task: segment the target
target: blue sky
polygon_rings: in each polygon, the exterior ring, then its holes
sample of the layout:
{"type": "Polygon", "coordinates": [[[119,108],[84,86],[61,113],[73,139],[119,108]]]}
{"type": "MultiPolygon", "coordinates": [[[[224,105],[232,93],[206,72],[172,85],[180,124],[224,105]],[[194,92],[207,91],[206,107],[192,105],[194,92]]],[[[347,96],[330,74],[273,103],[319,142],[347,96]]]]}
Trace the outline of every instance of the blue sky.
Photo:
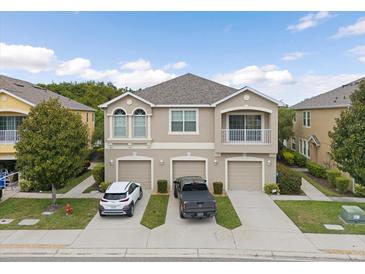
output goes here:
{"type": "Polygon", "coordinates": [[[36,83],[40,82],[81,81],[89,80],[110,81],[120,87],[142,88],[171,78],[189,72],[235,87],[250,86],[287,103],[291,104],[359,78],[365,76],[365,13],[355,12],[193,12],[186,13],[172,12],[147,13],[141,12],[72,12],[18,13],[2,12],[0,16],[0,73],[36,83]]]}

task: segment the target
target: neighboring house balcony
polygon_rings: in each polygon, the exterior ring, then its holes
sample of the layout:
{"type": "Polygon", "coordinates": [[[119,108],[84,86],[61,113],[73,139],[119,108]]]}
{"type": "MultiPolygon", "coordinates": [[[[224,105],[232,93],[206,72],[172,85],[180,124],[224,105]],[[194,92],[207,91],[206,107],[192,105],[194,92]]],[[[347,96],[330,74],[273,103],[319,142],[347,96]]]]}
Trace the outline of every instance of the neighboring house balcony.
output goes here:
{"type": "Polygon", "coordinates": [[[19,140],[19,134],[18,130],[17,130],[20,125],[25,117],[26,116],[0,116],[0,144],[14,144],[18,142],[19,140]]]}
{"type": "Polygon", "coordinates": [[[18,142],[19,140],[19,135],[18,130],[0,130],[0,144],[14,144],[18,142]]]}

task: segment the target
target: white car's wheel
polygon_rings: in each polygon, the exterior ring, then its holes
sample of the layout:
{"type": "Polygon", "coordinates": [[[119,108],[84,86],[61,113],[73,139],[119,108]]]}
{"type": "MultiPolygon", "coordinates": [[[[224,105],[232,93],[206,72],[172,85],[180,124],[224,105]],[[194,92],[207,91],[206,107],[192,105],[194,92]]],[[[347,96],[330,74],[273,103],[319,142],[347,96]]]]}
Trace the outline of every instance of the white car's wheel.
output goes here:
{"type": "Polygon", "coordinates": [[[143,191],[141,187],[140,188],[140,193],[138,199],[139,200],[141,200],[143,196],[143,191]]]}
{"type": "Polygon", "coordinates": [[[134,203],[132,203],[128,213],[127,215],[128,217],[132,217],[134,214],[134,203]]]}

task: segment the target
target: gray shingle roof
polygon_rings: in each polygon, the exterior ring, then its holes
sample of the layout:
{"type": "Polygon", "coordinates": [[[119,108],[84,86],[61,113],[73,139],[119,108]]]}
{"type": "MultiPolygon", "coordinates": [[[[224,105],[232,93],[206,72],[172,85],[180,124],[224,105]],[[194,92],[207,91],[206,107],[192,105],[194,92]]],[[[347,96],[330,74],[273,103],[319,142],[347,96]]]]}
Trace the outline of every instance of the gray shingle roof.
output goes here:
{"type": "Polygon", "coordinates": [[[357,80],[322,94],[312,97],[292,106],[293,109],[309,109],[339,107],[346,107],[351,104],[350,95],[358,88],[361,81],[365,79],[364,77],[357,80]]]}
{"type": "Polygon", "coordinates": [[[82,104],[63,96],[48,90],[44,89],[33,84],[28,82],[6,76],[0,74],[0,89],[3,89],[35,105],[42,102],[42,101],[46,101],[52,98],[58,98],[61,105],[65,107],[73,110],[88,111],[95,111],[94,109],[88,106],[82,104]]]}
{"type": "Polygon", "coordinates": [[[201,77],[188,73],[165,82],[134,92],[138,96],[156,105],[167,105],[172,104],[176,105],[193,104],[211,104],[224,98],[238,91],[237,89],[226,86],[201,77]]]}

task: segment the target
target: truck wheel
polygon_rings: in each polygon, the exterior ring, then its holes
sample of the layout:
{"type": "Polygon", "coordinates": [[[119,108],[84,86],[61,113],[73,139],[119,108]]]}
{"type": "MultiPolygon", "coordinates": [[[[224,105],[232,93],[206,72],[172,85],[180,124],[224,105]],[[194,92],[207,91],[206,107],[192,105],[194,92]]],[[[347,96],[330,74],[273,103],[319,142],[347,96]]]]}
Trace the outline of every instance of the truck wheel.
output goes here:
{"type": "Polygon", "coordinates": [[[180,207],[180,211],[179,209],[180,217],[180,218],[184,219],[185,218],[182,211],[181,206],[180,207]]]}
{"type": "Polygon", "coordinates": [[[178,195],[176,186],[174,186],[174,197],[177,198],[178,198],[178,195]]]}

